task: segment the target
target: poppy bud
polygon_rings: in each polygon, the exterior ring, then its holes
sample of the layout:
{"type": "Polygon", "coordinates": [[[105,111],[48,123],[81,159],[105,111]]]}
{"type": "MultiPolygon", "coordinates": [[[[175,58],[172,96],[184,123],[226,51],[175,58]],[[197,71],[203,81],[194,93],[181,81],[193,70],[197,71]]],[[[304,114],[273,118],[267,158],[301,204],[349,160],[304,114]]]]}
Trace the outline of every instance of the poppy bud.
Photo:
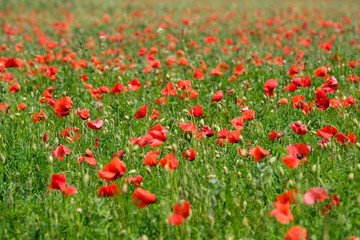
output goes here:
{"type": "Polygon", "coordinates": [[[125,151],[125,152],[127,156],[130,152],[130,149],[127,147],[126,146],[125,151]]]}
{"type": "Polygon", "coordinates": [[[358,195],[356,199],[356,204],[359,208],[360,206],[360,195],[358,195]]]}
{"type": "Polygon", "coordinates": [[[29,177],[26,183],[28,187],[30,187],[32,183],[32,179],[30,178],[29,177]]]}
{"type": "Polygon", "coordinates": [[[279,169],[280,175],[283,176],[284,176],[284,171],[282,167],[280,165],[279,169]]]}
{"type": "Polygon", "coordinates": [[[242,221],[242,225],[245,227],[248,227],[249,226],[248,222],[249,222],[247,218],[245,216],[242,221]]]}
{"type": "Polygon", "coordinates": [[[314,172],[315,173],[317,169],[317,165],[315,163],[312,167],[312,172],[314,172]]]}
{"type": "Polygon", "coordinates": [[[354,178],[354,173],[350,173],[348,176],[349,183],[350,182],[352,182],[354,178]]]}
{"type": "Polygon", "coordinates": [[[161,118],[159,122],[161,123],[165,121],[166,119],[167,118],[162,118],[162,120],[161,118]]]}
{"type": "Polygon", "coordinates": [[[146,167],[146,170],[148,174],[151,174],[151,171],[150,167],[146,167]]]}
{"type": "Polygon", "coordinates": [[[314,131],[310,131],[310,132],[312,135],[316,135],[318,134],[314,131]]]}
{"type": "MultiPolygon", "coordinates": [[[[239,137],[239,142],[242,143],[243,141],[243,136],[241,134],[239,137]]],[[[246,151],[246,150],[245,149],[245,151],[246,151]]],[[[246,156],[246,153],[245,154],[246,156]]]]}
{"type": "Polygon", "coordinates": [[[218,132],[221,130],[219,126],[218,125],[214,125],[213,128],[218,132]]]}
{"type": "Polygon", "coordinates": [[[275,162],[277,158],[275,157],[271,157],[269,161],[271,164],[275,162]]]}
{"type": "Polygon", "coordinates": [[[203,126],[205,125],[204,120],[202,118],[200,121],[200,125],[203,126]]]}
{"type": "Polygon", "coordinates": [[[56,137],[54,141],[54,145],[59,145],[59,139],[56,137]]]}
{"type": "Polygon", "coordinates": [[[245,211],[247,207],[247,202],[245,200],[243,203],[243,210],[245,211]]]}
{"type": "Polygon", "coordinates": [[[124,196],[127,192],[128,188],[128,184],[126,182],[125,184],[123,184],[122,189],[122,193],[124,196]]]}
{"type": "Polygon", "coordinates": [[[238,171],[237,174],[237,175],[240,179],[241,176],[241,173],[242,172],[238,171]]]}
{"type": "Polygon", "coordinates": [[[90,177],[88,173],[86,173],[83,178],[83,181],[86,185],[88,181],[89,181],[90,177]]]}
{"type": "Polygon", "coordinates": [[[358,142],[357,141],[356,145],[360,150],[360,143],[358,142]]]}
{"type": "Polygon", "coordinates": [[[53,162],[54,161],[52,156],[49,156],[48,161],[52,166],[53,162]]]}
{"type": "Polygon", "coordinates": [[[178,148],[176,144],[174,143],[171,145],[172,149],[173,152],[177,152],[178,150],[178,148]]]}
{"type": "Polygon", "coordinates": [[[360,163],[358,165],[357,163],[357,168],[360,172],[360,163]]]}
{"type": "Polygon", "coordinates": [[[215,156],[216,158],[220,158],[221,157],[220,154],[216,154],[215,156]]]}
{"type": "Polygon", "coordinates": [[[6,159],[4,155],[1,153],[0,154],[0,159],[2,163],[5,163],[6,159]]]}
{"type": "Polygon", "coordinates": [[[359,127],[359,123],[357,119],[355,118],[353,121],[355,125],[359,127]]]}
{"type": "Polygon", "coordinates": [[[129,116],[125,115],[124,118],[128,120],[129,120],[129,116]]]}
{"type": "Polygon", "coordinates": [[[139,148],[139,146],[137,145],[133,145],[132,148],[133,153],[134,152],[138,150],[139,148]]]}
{"type": "Polygon", "coordinates": [[[82,213],[83,209],[82,211],[82,208],[78,208],[75,210],[79,213],[82,213]]]}
{"type": "Polygon", "coordinates": [[[294,184],[292,180],[289,180],[287,184],[289,187],[289,188],[293,187],[294,184]]]}
{"type": "Polygon", "coordinates": [[[228,172],[228,169],[225,165],[223,168],[224,170],[224,172],[227,176],[228,172]]]}
{"type": "Polygon", "coordinates": [[[248,173],[247,175],[247,179],[250,183],[251,179],[252,181],[252,177],[251,173],[248,173]]]}
{"type": "Polygon", "coordinates": [[[32,147],[32,149],[35,153],[37,151],[37,147],[35,143],[33,141],[32,147]]]}
{"type": "Polygon", "coordinates": [[[122,236],[127,234],[127,231],[125,229],[121,231],[120,234],[121,236],[122,234],[122,236]]]}
{"type": "Polygon", "coordinates": [[[182,117],[179,121],[179,123],[185,123],[184,117],[183,119],[182,117]]]}

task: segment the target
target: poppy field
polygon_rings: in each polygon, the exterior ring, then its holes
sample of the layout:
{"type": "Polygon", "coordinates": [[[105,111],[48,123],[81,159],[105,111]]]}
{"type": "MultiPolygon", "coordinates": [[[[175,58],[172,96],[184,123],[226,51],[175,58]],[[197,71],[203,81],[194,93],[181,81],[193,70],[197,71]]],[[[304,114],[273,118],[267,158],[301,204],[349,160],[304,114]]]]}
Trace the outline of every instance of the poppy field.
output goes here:
{"type": "Polygon", "coordinates": [[[242,3],[235,1],[97,1],[93,0],[75,1],[1,1],[0,17],[0,239],[284,239],[289,240],[312,239],[360,239],[360,230],[360,99],[360,4],[356,1],[250,1],[242,3]]]}

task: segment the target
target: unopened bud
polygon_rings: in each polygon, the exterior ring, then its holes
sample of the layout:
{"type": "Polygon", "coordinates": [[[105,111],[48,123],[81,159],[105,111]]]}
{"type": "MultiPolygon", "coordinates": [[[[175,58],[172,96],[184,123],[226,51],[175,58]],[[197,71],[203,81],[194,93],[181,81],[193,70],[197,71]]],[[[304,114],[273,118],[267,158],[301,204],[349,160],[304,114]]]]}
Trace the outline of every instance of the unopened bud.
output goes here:
{"type": "Polygon", "coordinates": [[[280,175],[283,176],[284,176],[284,171],[282,167],[280,165],[279,169],[280,175]]]}
{"type": "Polygon", "coordinates": [[[83,182],[86,184],[87,184],[90,178],[89,174],[87,173],[86,173],[83,178],[83,182]]]}
{"type": "Polygon", "coordinates": [[[228,169],[225,165],[223,168],[224,170],[224,172],[227,176],[228,172],[228,169]]]}
{"type": "Polygon", "coordinates": [[[3,163],[5,163],[6,159],[4,155],[1,153],[0,154],[0,161],[3,163]]]}
{"type": "Polygon", "coordinates": [[[351,183],[353,181],[354,177],[354,173],[350,173],[348,176],[348,179],[351,183]]]}
{"type": "Polygon", "coordinates": [[[49,156],[48,161],[52,166],[54,160],[52,156],[49,156]]]}
{"type": "Polygon", "coordinates": [[[173,152],[177,152],[178,151],[178,147],[177,144],[173,143],[171,146],[173,152]]]}
{"type": "Polygon", "coordinates": [[[128,188],[128,184],[126,182],[125,184],[123,184],[122,189],[122,193],[124,196],[127,192],[128,188]]]}

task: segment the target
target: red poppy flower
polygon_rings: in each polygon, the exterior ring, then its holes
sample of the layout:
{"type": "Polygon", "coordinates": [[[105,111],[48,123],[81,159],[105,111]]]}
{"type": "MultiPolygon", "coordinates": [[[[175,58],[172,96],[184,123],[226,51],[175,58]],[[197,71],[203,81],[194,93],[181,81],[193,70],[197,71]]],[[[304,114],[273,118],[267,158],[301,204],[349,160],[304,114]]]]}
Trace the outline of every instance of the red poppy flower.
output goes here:
{"type": "Polygon", "coordinates": [[[281,130],[279,133],[277,133],[273,130],[272,129],[270,134],[268,134],[268,138],[271,140],[278,138],[278,139],[281,138],[282,134],[281,130]]]}
{"type": "Polygon", "coordinates": [[[285,234],[284,239],[285,240],[307,240],[307,233],[306,229],[300,226],[294,226],[289,229],[289,231],[285,234]]]}
{"type": "Polygon", "coordinates": [[[159,161],[163,169],[164,167],[164,170],[167,165],[168,170],[172,171],[173,170],[177,168],[178,168],[179,163],[178,163],[177,159],[176,159],[174,154],[172,153],[173,154],[169,154],[164,157],[164,158],[159,161]]]}
{"type": "Polygon", "coordinates": [[[295,221],[294,220],[293,216],[290,210],[290,202],[284,203],[284,204],[280,202],[273,202],[275,209],[270,212],[269,214],[270,216],[274,216],[277,220],[278,221],[283,224],[288,224],[290,220],[291,221],[295,221]]]}
{"type": "Polygon", "coordinates": [[[144,156],[145,160],[144,159],[143,164],[150,166],[156,166],[159,161],[155,158],[160,155],[160,150],[157,151],[152,151],[146,152],[148,153],[144,156]]]}
{"type": "Polygon", "coordinates": [[[203,80],[204,78],[204,77],[203,73],[201,69],[196,69],[194,73],[193,77],[198,79],[199,80],[203,80]]]}
{"type": "Polygon", "coordinates": [[[300,135],[303,135],[307,133],[308,131],[307,127],[306,125],[302,125],[302,123],[300,122],[292,122],[291,124],[291,128],[292,128],[294,132],[300,135]]]}
{"type": "Polygon", "coordinates": [[[86,108],[82,110],[79,108],[78,107],[77,112],[76,110],[78,116],[83,120],[85,120],[89,118],[90,116],[90,115],[87,108],[86,108]]]}
{"type": "Polygon", "coordinates": [[[23,103],[22,103],[18,105],[17,106],[18,111],[25,110],[27,108],[25,104],[23,103]]]}
{"type": "Polygon", "coordinates": [[[189,122],[187,123],[180,123],[176,126],[180,126],[181,127],[183,131],[182,133],[187,132],[196,132],[197,128],[193,122],[189,122]]]}
{"type": "Polygon", "coordinates": [[[258,145],[255,147],[250,149],[250,153],[254,158],[255,162],[258,162],[264,158],[270,155],[270,152],[267,151],[258,145]]]}
{"type": "Polygon", "coordinates": [[[277,86],[277,80],[275,79],[270,79],[266,81],[263,87],[264,91],[264,94],[266,94],[270,96],[270,97],[274,96],[273,90],[274,92],[274,90],[277,86]]]}
{"type": "Polygon", "coordinates": [[[278,102],[279,104],[284,105],[288,104],[288,100],[285,98],[281,98],[278,102]]]}
{"type": "Polygon", "coordinates": [[[147,105],[143,105],[135,114],[134,118],[138,119],[141,118],[145,117],[147,113],[147,109],[148,107],[147,105]]]}
{"type": "Polygon", "coordinates": [[[298,144],[294,144],[287,147],[286,150],[290,155],[283,157],[282,156],[282,160],[285,164],[287,166],[292,169],[297,167],[300,163],[304,161],[305,162],[307,161],[306,157],[309,152],[309,149],[305,144],[301,143],[296,143],[298,144]]]}
{"type": "Polygon", "coordinates": [[[204,125],[202,129],[201,127],[201,131],[202,135],[204,135],[210,137],[214,135],[214,133],[212,129],[207,125],[204,125]]]}
{"type": "Polygon", "coordinates": [[[189,114],[190,114],[195,117],[199,117],[203,114],[203,110],[201,105],[197,106],[196,106],[190,109],[189,114]]]}
{"type": "Polygon", "coordinates": [[[43,123],[46,119],[46,116],[44,112],[43,111],[42,109],[40,113],[33,114],[32,117],[33,117],[32,122],[43,121],[43,123]]]}
{"type": "Polygon", "coordinates": [[[334,76],[332,76],[328,77],[325,81],[325,84],[322,84],[321,87],[326,93],[332,93],[338,89],[338,82],[334,76]]]}
{"type": "Polygon", "coordinates": [[[15,83],[11,86],[9,86],[9,91],[13,93],[18,92],[20,87],[19,83],[15,83]]]}
{"type": "Polygon", "coordinates": [[[92,122],[90,121],[89,120],[87,124],[89,128],[97,130],[101,129],[103,125],[103,121],[99,119],[96,119],[96,120],[92,122]]]}
{"type": "Polygon", "coordinates": [[[187,159],[188,160],[193,161],[195,158],[195,153],[194,149],[189,149],[187,150],[182,153],[183,157],[187,159]]]}
{"type": "Polygon", "coordinates": [[[82,163],[80,162],[85,161],[91,165],[91,166],[95,166],[96,164],[96,160],[93,156],[93,154],[90,149],[86,149],[86,154],[88,155],[84,157],[82,156],[78,158],[78,163],[82,163]]]}
{"type": "Polygon", "coordinates": [[[225,127],[223,130],[221,130],[217,133],[219,138],[223,138],[222,139],[226,138],[226,137],[229,132],[225,127]]]}
{"type": "Polygon", "coordinates": [[[296,65],[292,65],[289,70],[288,73],[288,74],[290,77],[294,77],[299,71],[298,67],[296,65]]]}
{"type": "Polygon", "coordinates": [[[112,184],[104,186],[102,186],[97,190],[98,196],[99,197],[112,197],[117,198],[117,194],[121,192],[116,184],[117,183],[112,183],[112,184]]]}
{"type": "Polygon", "coordinates": [[[213,96],[211,100],[211,102],[216,102],[220,101],[223,97],[223,92],[224,91],[220,90],[216,92],[213,96]]]}
{"type": "Polygon", "coordinates": [[[169,95],[174,96],[176,95],[176,91],[178,91],[174,88],[173,83],[174,82],[169,82],[165,87],[160,93],[161,94],[167,96],[169,95]]]}
{"type": "Polygon", "coordinates": [[[63,193],[65,195],[71,195],[76,193],[76,188],[69,185],[67,187],[66,184],[67,180],[66,182],[65,174],[63,173],[59,174],[53,174],[51,177],[51,182],[48,186],[49,190],[46,192],[48,193],[53,190],[60,189],[63,193]]]}
{"type": "Polygon", "coordinates": [[[241,110],[243,114],[242,115],[244,121],[248,121],[254,119],[255,117],[255,112],[251,109],[247,110],[241,110]]]}
{"type": "Polygon", "coordinates": [[[190,203],[186,201],[184,201],[181,206],[178,202],[174,206],[174,215],[170,216],[169,217],[169,223],[176,226],[181,225],[186,219],[190,214],[190,203]]]}
{"type": "Polygon", "coordinates": [[[241,133],[241,131],[240,130],[236,130],[234,131],[228,132],[228,134],[226,136],[226,140],[231,143],[237,143],[239,140],[241,133]]]}
{"type": "Polygon", "coordinates": [[[242,64],[238,64],[234,69],[234,74],[238,75],[242,75],[244,73],[243,66],[242,64]]]}
{"type": "Polygon", "coordinates": [[[340,200],[337,194],[334,194],[331,198],[330,202],[323,207],[322,211],[322,215],[324,216],[330,212],[334,206],[338,206],[340,202],[340,200]]]}
{"type": "Polygon", "coordinates": [[[162,127],[161,124],[157,124],[146,133],[145,136],[136,138],[131,138],[130,140],[130,144],[136,144],[140,147],[144,147],[148,145],[153,148],[161,145],[165,142],[168,137],[168,133],[166,128],[162,127]]]}
{"type": "MultiPolygon", "coordinates": [[[[6,113],[7,111],[7,110],[9,107],[10,106],[6,103],[2,103],[1,101],[0,106],[0,111],[1,113],[5,111],[6,113]]],[[[37,122],[35,121],[34,120],[33,118],[33,121],[34,122],[37,122]]],[[[37,115],[35,114],[31,116],[37,115]]],[[[43,116],[45,117],[45,115],[43,116]]],[[[45,118],[43,119],[45,120],[45,118]]]]}
{"type": "Polygon", "coordinates": [[[232,118],[231,122],[235,129],[236,128],[238,130],[242,130],[244,127],[244,121],[243,117],[237,117],[233,119],[232,118]]]}
{"type": "Polygon", "coordinates": [[[338,131],[335,127],[328,125],[327,126],[323,128],[318,130],[317,132],[317,136],[318,136],[326,138],[330,138],[335,135],[338,131]]]}
{"type": "Polygon", "coordinates": [[[346,145],[346,143],[347,143],[349,139],[346,135],[342,133],[339,133],[334,136],[336,138],[337,142],[341,143],[342,145],[346,145]]]}
{"type": "Polygon", "coordinates": [[[323,66],[319,68],[314,71],[314,75],[317,77],[325,78],[327,75],[327,67],[323,66]]]}
{"type": "Polygon", "coordinates": [[[126,168],[124,162],[119,160],[117,156],[115,155],[111,161],[107,164],[105,165],[103,170],[99,170],[98,172],[99,178],[104,180],[107,182],[113,181],[123,176],[126,170],[126,168]]]}
{"type": "Polygon", "coordinates": [[[315,187],[310,189],[304,194],[303,199],[304,203],[307,205],[312,205],[316,203],[324,201],[324,200],[329,198],[328,194],[326,190],[320,187],[315,187]]]}
{"type": "Polygon", "coordinates": [[[123,85],[121,83],[117,82],[113,87],[112,89],[111,87],[111,91],[113,94],[114,92],[116,96],[121,93],[124,89],[123,85]]]}
{"type": "Polygon", "coordinates": [[[56,156],[59,160],[64,160],[64,155],[69,155],[71,154],[71,150],[69,149],[65,146],[61,144],[58,148],[57,146],[53,152],[52,150],[52,157],[56,156]]]}
{"type": "Polygon", "coordinates": [[[123,180],[126,182],[131,184],[135,186],[140,186],[141,183],[143,179],[144,178],[140,175],[136,175],[135,178],[129,177],[127,177],[123,180]]]}
{"type": "Polygon", "coordinates": [[[158,119],[159,115],[159,111],[158,111],[155,109],[154,108],[151,112],[153,115],[150,116],[151,119],[156,119],[154,120],[158,119]]]}
{"type": "Polygon", "coordinates": [[[156,196],[153,194],[139,187],[138,188],[137,187],[132,195],[132,200],[134,205],[140,209],[145,207],[156,202],[156,196]]]}
{"type": "Polygon", "coordinates": [[[78,133],[75,132],[79,132],[80,129],[75,127],[69,127],[62,131],[62,134],[65,139],[66,138],[68,137],[72,140],[69,140],[69,143],[72,143],[74,140],[82,138],[80,137],[82,136],[78,133]]]}
{"type": "Polygon", "coordinates": [[[292,189],[294,190],[290,190],[284,194],[280,195],[279,194],[276,198],[278,201],[279,202],[283,204],[288,203],[295,204],[296,200],[296,195],[300,193],[300,191],[296,189],[292,189]]]}
{"type": "Polygon", "coordinates": [[[341,99],[339,100],[341,104],[345,107],[349,107],[353,105],[354,103],[354,99],[352,95],[350,95],[350,96],[345,99],[346,100],[341,99]]]}
{"type": "Polygon", "coordinates": [[[54,104],[54,109],[55,115],[60,115],[57,117],[62,118],[67,115],[71,112],[72,103],[71,101],[71,97],[63,97],[56,101],[55,106],[54,104]]]}
{"type": "Polygon", "coordinates": [[[137,78],[136,78],[132,79],[132,81],[128,82],[127,82],[131,89],[135,91],[135,90],[139,90],[141,87],[141,85],[137,78]]]}
{"type": "Polygon", "coordinates": [[[11,58],[12,59],[7,59],[7,60],[4,67],[7,68],[16,68],[20,67],[19,63],[18,63],[17,59],[11,58]]]}

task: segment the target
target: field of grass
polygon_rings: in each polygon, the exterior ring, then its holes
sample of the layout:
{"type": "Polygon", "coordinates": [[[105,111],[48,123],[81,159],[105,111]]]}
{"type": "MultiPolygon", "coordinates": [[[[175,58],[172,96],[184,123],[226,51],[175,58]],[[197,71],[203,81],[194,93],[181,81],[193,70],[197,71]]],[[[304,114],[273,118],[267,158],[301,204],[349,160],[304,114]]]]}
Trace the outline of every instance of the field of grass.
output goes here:
{"type": "Polygon", "coordinates": [[[360,235],[360,144],[356,141],[360,134],[360,4],[356,1],[274,1],[241,3],[236,1],[97,1],[93,0],[75,1],[0,1],[0,208],[0,239],[310,239],[357,239],[360,235]]]}

